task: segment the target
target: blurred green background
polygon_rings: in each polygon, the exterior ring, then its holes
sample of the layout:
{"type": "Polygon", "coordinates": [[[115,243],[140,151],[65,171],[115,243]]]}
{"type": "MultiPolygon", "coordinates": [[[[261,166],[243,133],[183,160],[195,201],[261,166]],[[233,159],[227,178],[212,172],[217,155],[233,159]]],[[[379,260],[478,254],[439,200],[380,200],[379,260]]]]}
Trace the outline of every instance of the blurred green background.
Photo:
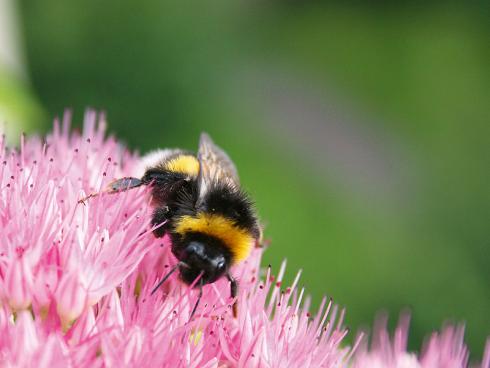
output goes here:
{"type": "Polygon", "coordinates": [[[289,281],[300,267],[304,270],[302,280],[316,305],[325,293],[347,308],[347,324],[354,329],[371,324],[377,311],[387,309],[393,322],[406,305],[413,311],[410,346],[417,349],[425,335],[447,320],[467,321],[467,340],[475,356],[481,355],[486,336],[490,334],[490,266],[489,235],[490,213],[490,30],[488,2],[394,2],[380,2],[368,6],[361,2],[231,1],[134,2],[130,1],[3,1],[4,15],[2,48],[9,48],[0,62],[0,114],[13,131],[49,131],[52,119],[69,106],[80,124],[86,106],[106,111],[112,132],[140,153],[156,147],[179,146],[195,150],[199,133],[207,130],[237,163],[245,189],[252,193],[272,243],[263,260],[277,269],[283,257],[288,259],[289,281]]]}

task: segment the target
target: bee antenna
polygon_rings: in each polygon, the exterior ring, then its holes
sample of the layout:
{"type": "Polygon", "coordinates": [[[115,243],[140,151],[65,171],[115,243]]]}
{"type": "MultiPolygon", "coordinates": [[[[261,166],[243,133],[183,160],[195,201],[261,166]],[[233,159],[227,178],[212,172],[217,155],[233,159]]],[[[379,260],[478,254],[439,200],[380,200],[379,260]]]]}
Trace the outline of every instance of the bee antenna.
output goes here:
{"type": "Polygon", "coordinates": [[[199,292],[197,300],[194,306],[189,319],[189,323],[191,321],[194,315],[201,300],[203,293],[203,286],[204,282],[202,276],[201,279],[199,281],[199,292]]]}
{"type": "Polygon", "coordinates": [[[153,295],[160,286],[177,270],[180,265],[188,267],[188,265],[183,262],[179,262],[164,276],[152,290],[150,295],[153,295]]]}

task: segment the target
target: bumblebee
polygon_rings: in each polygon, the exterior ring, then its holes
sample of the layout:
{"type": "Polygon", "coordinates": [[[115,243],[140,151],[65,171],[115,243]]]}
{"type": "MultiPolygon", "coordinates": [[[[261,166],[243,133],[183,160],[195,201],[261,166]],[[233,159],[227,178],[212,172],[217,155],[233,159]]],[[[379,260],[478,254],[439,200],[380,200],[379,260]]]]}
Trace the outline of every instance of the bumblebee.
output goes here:
{"type": "MultiPolygon", "coordinates": [[[[230,282],[230,293],[233,298],[237,295],[237,282],[230,273],[230,267],[247,258],[252,248],[261,242],[261,229],[251,201],[247,194],[240,188],[238,175],[235,166],[227,154],[213,142],[207,134],[203,133],[200,138],[197,156],[190,152],[178,149],[159,150],[143,157],[144,172],[141,178],[127,177],[111,182],[107,192],[114,193],[145,185],[151,188],[152,205],[154,209],[152,217],[153,233],[158,238],[168,234],[171,241],[171,251],[179,262],[160,281],[153,290],[152,295],[172,273],[178,270],[182,281],[189,285],[194,283],[199,289],[199,296],[190,317],[192,319],[202,295],[203,286],[226,276],[230,282]]],[[[236,303],[233,308],[235,317],[237,312],[236,303]]]]}

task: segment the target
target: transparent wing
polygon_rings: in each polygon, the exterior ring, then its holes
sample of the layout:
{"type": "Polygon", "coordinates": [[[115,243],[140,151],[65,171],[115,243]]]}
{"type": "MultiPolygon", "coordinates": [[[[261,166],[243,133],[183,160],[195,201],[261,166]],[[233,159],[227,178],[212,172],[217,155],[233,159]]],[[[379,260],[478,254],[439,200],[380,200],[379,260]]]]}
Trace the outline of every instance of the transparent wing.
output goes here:
{"type": "Polygon", "coordinates": [[[238,187],[239,185],[239,177],[235,166],[227,154],[222,149],[215,145],[211,138],[206,133],[202,133],[200,139],[198,153],[198,157],[200,168],[198,179],[199,198],[202,198],[209,188],[212,183],[221,182],[238,187]]]}

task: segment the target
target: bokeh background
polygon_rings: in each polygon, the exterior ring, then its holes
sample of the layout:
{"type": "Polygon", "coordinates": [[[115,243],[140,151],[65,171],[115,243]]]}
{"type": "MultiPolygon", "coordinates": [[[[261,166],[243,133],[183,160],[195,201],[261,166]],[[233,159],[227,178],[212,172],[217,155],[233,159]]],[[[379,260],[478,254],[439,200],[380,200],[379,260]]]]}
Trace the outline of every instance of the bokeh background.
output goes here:
{"type": "Polygon", "coordinates": [[[304,270],[302,279],[316,306],[325,293],[347,308],[347,324],[353,329],[370,325],[379,309],[388,310],[393,322],[405,306],[413,312],[410,347],[419,347],[423,336],[447,320],[467,322],[467,341],[477,358],[490,331],[490,146],[490,47],[489,7],[487,2],[380,2],[368,5],[357,1],[202,1],[161,2],[117,0],[33,1],[0,0],[0,116],[10,132],[48,132],[53,118],[70,106],[79,125],[87,105],[106,112],[110,129],[131,148],[143,152],[156,147],[176,146],[196,149],[199,132],[206,131],[235,159],[245,188],[253,195],[266,228],[266,237],[273,240],[263,262],[277,270],[282,258],[288,258],[289,281],[300,267],[304,270]]]}

